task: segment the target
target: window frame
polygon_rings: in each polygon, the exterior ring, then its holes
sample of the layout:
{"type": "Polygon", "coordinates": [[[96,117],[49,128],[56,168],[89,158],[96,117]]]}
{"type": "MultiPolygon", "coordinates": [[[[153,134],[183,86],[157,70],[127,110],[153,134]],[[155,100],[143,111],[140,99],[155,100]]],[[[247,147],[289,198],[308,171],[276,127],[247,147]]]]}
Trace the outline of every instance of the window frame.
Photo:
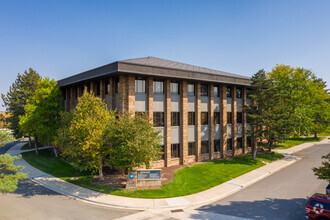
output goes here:
{"type": "Polygon", "coordinates": [[[204,96],[208,96],[209,94],[208,95],[209,90],[208,92],[209,86],[209,85],[204,83],[200,85],[201,89],[200,87],[200,92],[201,94],[199,95],[204,96]]]}
{"type": "Polygon", "coordinates": [[[189,96],[195,96],[195,90],[196,92],[195,87],[195,83],[188,83],[187,88],[188,97],[189,96]],[[189,86],[193,86],[193,92],[189,91],[189,86]]]}
{"type": "Polygon", "coordinates": [[[221,150],[221,146],[220,139],[215,139],[214,142],[214,152],[220,152],[221,150]],[[218,147],[219,148],[216,147],[217,145],[218,147]]]}
{"type": "Polygon", "coordinates": [[[215,110],[214,115],[214,125],[216,125],[220,124],[220,116],[221,118],[220,112],[216,112],[215,110]]]}
{"type": "Polygon", "coordinates": [[[243,88],[241,87],[237,87],[236,90],[236,98],[243,98],[243,88]]]}
{"type": "Polygon", "coordinates": [[[201,125],[208,125],[209,123],[209,116],[208,112],[201,112],[201,125]],[[205,119],[205,114],[206,116],[206,121],[204,121],[205,119]]]}
{"type": "Polygon", "coordinates": [[[231,112],[227,112],[227,124],[233,124],[233,113],[231,112]]]}
{"type": "Polygon", "coordinates": [[[188,156],[196,156],[196,142],[188,142],[188,156]]]}
{"type": "Polygon", "coordinates": [[[214,97],[220,97],[220,86],[216,85],[214,85],[214,89],[213,93],[214,97]],[[217,89],[217,91],[214,90],[217,89]]]}
{"type": "Polygon", "coordinates": [[[232,86],[227,86],[226,90],[226,94],[227,98],[232,98],[232,86]]]}
{"type": "Polygon", "coordinates": [[[227,138],[227,151],[232,151],[233,149],[233,143],[232,138],[227,138]],[[230,149],[229,147],[230,145],[230,149]]]}
{"type": "Polygon", "coordinates": [[[171,112],[171,126],[180,126],[180,112],[171,112]],[[174,119],[176,120],[173,120],[174,119]]]}
{"type": "Polygon", "coordinates": [[[141,94],[146,93],[147,89],[147,82],[145,78],[137,77],[135,79],[135,93],[139,93],[141,94]]]}
{"type": "Polygon", "coordinates": [[[165,113],[163,112],[153,112],[153,121],[154,127],[164,127],[165,125],[165,113]]]}
{"type": "Polygon", "coordinates": [[[194,112],[188,112],[188,126],[192,126],[196,125],[196,113],[194,112]]]}
{"type": "Polygon", "coordinates": [[[243,149],[243,138],[241,137],[237,137],[237,149],[243,149]],[[240,142],[240,146],[239,144],[240,142]]]}
{"type": "Polygon", "coordinates": [[[158,80],[153,80],[153,93],[156,94],[164,94],[164,80],[162,80],[156,79],[158,80]],[[155,85],[158,83],[160,83],[161,86],[160,87],[161,92],[156,90],[157,86],[155,85]]]}
{"type": "Polygon", "coordinates": [[[174,159],[182,157],[181,156],[180,147],[180,143],[176,143],[178,144],[171,144],[171,158],[174,159]],[[177,152],[178,154],[179,155],[174,155],[174,152],[177,152]],[[176,151],[173,150],[174,147],[177,147],[176,151]]]}
{"type": "Polygon", "coordinates": [[[239,124],[243,123],[243,112],[236,112],[237,117],[236,115],[237,123],[241,123],[239,124]]]}
{"type": "Polygon", "coordinates": [[[105,89],[104,93],[105,95],[109,94],[111,88],[110,84],[110,80],[105,80],[105,84],[104,91],[105,89]]]}
{"type": "Polygon", "coordinates": [[[209,154],[210,150],[209,147],[210,149],[209,140],[205,140],[207,141],[201,141],[201,154],[209,154]],[[207,150],[205,153],[205,148],[207,150]],[[205,144],[206,143],[208,144],[205,144]]]}
{"type": "Polygon", "coordinates": [[[171,95],[180,95],[180,82],[176,81],[171,81],[170,84],[170,91],[171,95]],[[177,92],[172,90],[175,88],[174,85],[177,84],[177,89],[178,91],[177,92]]]}

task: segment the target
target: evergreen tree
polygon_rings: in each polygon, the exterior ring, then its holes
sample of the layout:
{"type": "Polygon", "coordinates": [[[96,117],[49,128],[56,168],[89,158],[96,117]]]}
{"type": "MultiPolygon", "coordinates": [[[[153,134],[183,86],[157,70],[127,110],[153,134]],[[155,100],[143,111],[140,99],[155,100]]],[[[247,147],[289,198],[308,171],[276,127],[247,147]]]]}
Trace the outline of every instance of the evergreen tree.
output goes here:
{"type": "Polygon", "coordinates": [[[9,127],[13,132],[13,133],[16,138],[20,138],[23,134],[19,131],[19,117],[25,114],[24,108],[28,99],[32,96],[37,87],[37,83],[40,78],[39,74],[31,68],[29,68],[29,71],[24,71],[24,74],[18,74],[18,75],[14,83],[11,85],[7,94],[1,94],[4,103],[4,107],[6,107],[6,111],[12,114],[5,120],[9,123],[9,127]]]}

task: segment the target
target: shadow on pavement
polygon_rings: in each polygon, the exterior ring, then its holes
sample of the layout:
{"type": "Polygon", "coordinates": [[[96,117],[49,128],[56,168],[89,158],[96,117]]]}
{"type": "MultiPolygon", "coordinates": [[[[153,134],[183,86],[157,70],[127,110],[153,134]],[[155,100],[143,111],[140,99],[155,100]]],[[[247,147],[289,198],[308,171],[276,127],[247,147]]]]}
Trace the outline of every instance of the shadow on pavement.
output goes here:
{"type": "Polygon", "coordinates": [[[308,199],[297,198],[295,199],[269,199],[257,201],[231,202],[230,205],[209,205],[203,206],[197,210],[202,211],[216,213],[226,215],[252,219],[288,219],[292,220],[299,219],[304,219],[305,213],[304,207],[308,199]]]}
{"type": "Polygon", "coordinates": [[[3,146],[0,146],[0,154],[4,154],[8,149],[12,147],[18,143],[20,142],[14,141],[12,142],[7,143],[3,146]]]}
{"type": "Polygon", "coordinates": [[[60,194],[54,191],[44,187],[28,179],[27,179],[19,182],[18,187],[13,193],[14,194],[19,195],[23,197],[27,197],[27,198],[38,195],[44,195],[49,196],[56,195],[60,195],[60,194]]]}

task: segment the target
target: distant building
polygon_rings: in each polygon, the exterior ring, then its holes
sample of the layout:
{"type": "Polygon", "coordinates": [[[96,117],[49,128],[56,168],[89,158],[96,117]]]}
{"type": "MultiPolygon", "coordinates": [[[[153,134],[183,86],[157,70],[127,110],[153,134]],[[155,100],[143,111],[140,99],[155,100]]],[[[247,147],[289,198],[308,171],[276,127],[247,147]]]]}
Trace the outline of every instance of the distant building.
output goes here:
{"type": "Polygon", "coordinates": [[[163,137],[162,144],[164,151],[163,159],[152,163],[153,167],[171,166],[196,161],[205,161],[245,154],[251,151],[251,138],[247,134],[250,127],[246,120],[246,114],[242,112],[242,106],[250,102],[247,96],[247,90],[251,82],[250,78],[243,76],[210,69],[152,57],[141,58],[119,61],[106,65],[60,80],[58,84],[62,90],[66,112],[73,108],[77,103],[77,98],[82,95],[85,86],[97,96],[104,99],[109,109],[116,109],[120,112],[130,111],[137,113],[146,112],[153,121],[155,128],[160,130],[163,137]]]}

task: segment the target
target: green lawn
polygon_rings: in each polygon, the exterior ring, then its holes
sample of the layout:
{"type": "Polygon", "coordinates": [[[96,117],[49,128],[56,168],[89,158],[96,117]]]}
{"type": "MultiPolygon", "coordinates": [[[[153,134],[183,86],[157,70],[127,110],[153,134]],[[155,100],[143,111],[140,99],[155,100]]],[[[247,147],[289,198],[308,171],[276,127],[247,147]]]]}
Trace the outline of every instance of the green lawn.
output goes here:
{"type": "MultiPolygon", "coordinates": [[[[287,149],[292,147],[298,145],[309,142],[318,142],[324,139],[326,137],[320,137],[316,139],[312,137],[300,137],[296,138],[287,138],[281,143],[277,144],[273,146],[273,149],[287,149]]],[[[266,144],[259,144],[262,146],[268,148],[268,145],[266,144]]]]}
{"type": "Polygon", "coordinates": [[[231,159],[215,161],[195,165],[191,167],[184,167],[176,172],[174,181],[166,184],[163,184],[162,189],[152,190],[138,190],[134,191],[109,187],[105,186],[92,184],[93,175],[87,172],[82,172],[76,169],[61,158],[55,158],[51,149],[39,150],[39,156],[35,156],[35,152],[27,152],[22,154],[24,159],[33,166],[47,173],[72,183],[97,191],[114,195],[142,198],[165,198],[181,196],[197,193],[218,185],[264,165],[262,161],[270,162],[284,157],[283,155],[275,153],[261,155],[257,155],[257,161],[251,161],[251,155],[244,155],[231,159]],[[73,177],[79,177],[79,180],[69,180],[73,177]]]}
{"type": "Polygon", "coordinates": [[[32,147],[30,149],[29,144],[29,142],[25,143],[21,149],[21,150],[25,150],[34,149],[34,141],[32,141],[31,145],[32,143],[32,147]]]}

